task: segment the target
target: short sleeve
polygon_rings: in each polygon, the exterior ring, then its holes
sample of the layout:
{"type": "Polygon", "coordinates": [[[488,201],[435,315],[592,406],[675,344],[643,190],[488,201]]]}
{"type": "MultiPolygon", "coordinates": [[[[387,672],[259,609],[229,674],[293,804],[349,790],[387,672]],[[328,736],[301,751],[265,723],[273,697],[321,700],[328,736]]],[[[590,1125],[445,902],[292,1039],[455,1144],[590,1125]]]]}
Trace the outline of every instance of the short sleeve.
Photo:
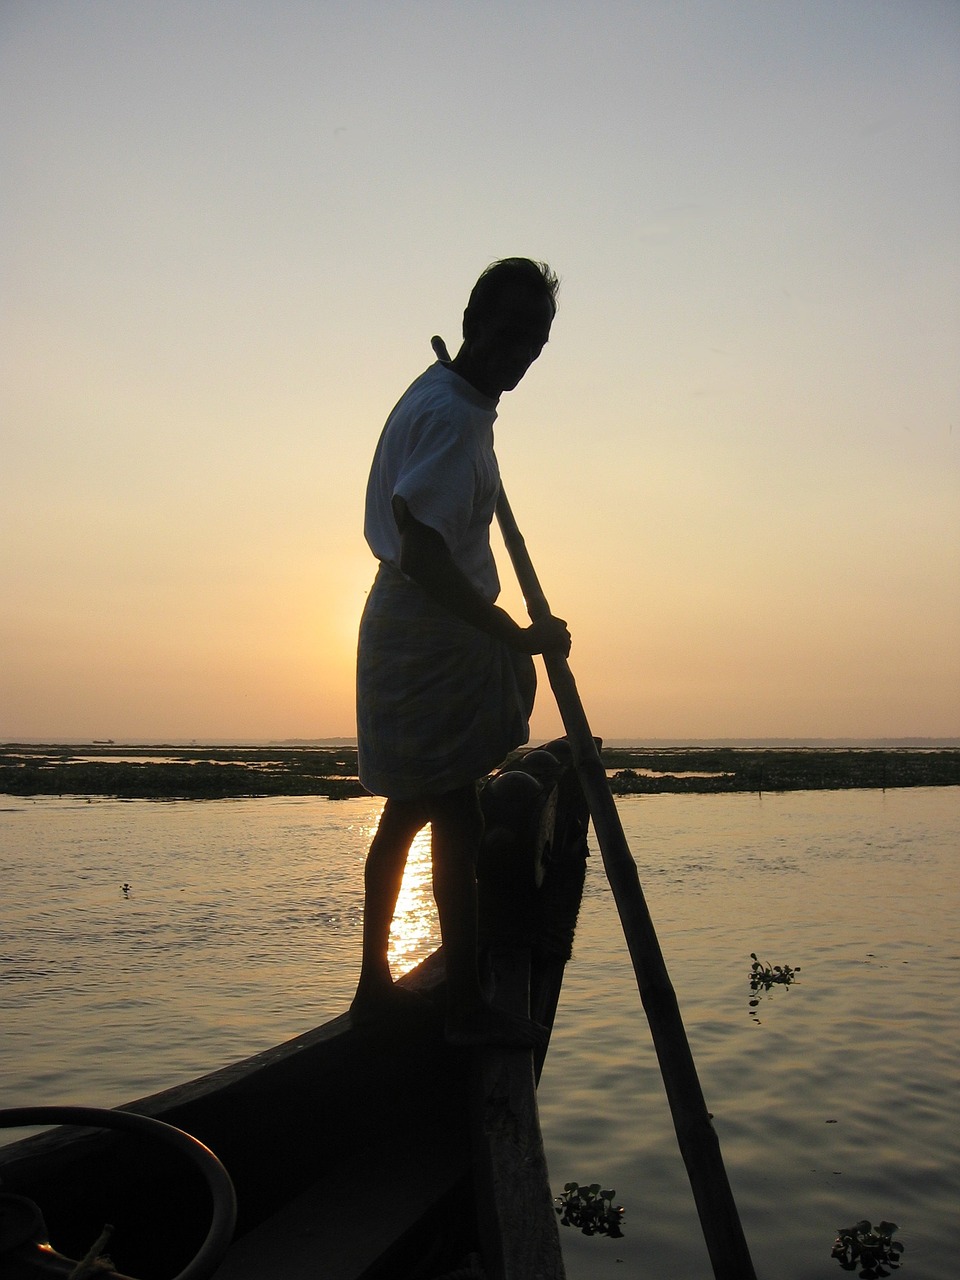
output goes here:
{"type": "Polygon", "coordinates": [[[451,551],[457,549],[469,526],[476,498],[477,474],[470,438],[447,421],[431,416],[418,433],[416,441],[404,460],[394,483],[391,497],[401,496],[415,519],[439,532],[451,551]]]}

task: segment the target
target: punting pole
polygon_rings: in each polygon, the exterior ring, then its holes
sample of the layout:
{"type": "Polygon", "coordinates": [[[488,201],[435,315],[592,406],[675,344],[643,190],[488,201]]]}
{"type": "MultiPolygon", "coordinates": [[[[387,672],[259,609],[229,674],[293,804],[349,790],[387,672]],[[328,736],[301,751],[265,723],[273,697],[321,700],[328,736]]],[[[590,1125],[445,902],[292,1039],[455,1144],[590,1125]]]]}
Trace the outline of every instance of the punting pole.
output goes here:
{"type": "MultiPolygon", "coordinates": [[[[722,1158],[719,1141],[711,1123],[671,981],[600,755],[566,657],[556,653],[542,655],[575,761],[629,949],[642,1002],[658,1058],[679,1145],[688,1174],[716,1280],[757,1280],[722,1158]]],[[[497,505],[497,518],[532,621],[551,615],[551,611],[502,486],[497,505]]],[[[439,361],[449,363],[450,357],[442,337],[434,336],[430,342],[439,361]]]]}
{"type": "MultiPolygon", "coordinates": [[[[718,1139],[711,1123],[674,992],[639,879],[637,867],[629,849],[596,742],[592,734],[568,662],[561,654],[542,655],[588,804],[606,872],[617,905],[660,1066],[680,1148],[689,1177],[716,1280],[755,1280],[755,1273],[722,1158],[718,1139]]],[[[551,612],[502,487],[497,506],[498,521],[532,621],[549,616],[551,612]]]]}

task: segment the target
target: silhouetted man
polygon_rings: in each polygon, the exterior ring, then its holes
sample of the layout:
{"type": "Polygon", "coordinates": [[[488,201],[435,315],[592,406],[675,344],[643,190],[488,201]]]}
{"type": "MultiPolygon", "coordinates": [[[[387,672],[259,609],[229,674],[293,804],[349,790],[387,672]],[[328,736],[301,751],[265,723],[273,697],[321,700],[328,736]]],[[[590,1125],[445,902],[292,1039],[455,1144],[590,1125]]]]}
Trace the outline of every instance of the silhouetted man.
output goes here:
{"type": "Polygon", "coordinates": [[[463,343],[453,361],[435,363],[411,385],[389,416],[377,447],[367,488],[364,535],[380,564],[361,622],[358,661],[359,778],[370,791],[387,798],[366,863],[362,969],[351,1011],[357,1021],[375,1018],[398,1001],[387,959],[390,927],[410,846],[419,829],[431,823],[433,880],[446,961],[448,997],[446,1037],[455,1043],[533,1044],[539,1034],[534,1024],[493,1008],[482,995],[478,972],[476,860],[484,828],[476,783],[527,738],[536,682],[531,655],[552,649],[567,654],[571,641],[564,621],[553,617],[523,628],[494,603],[501,589],[488,537],[501,482],[492,440],[500,395],[516,387],[547,342],[556,310],[557,278],[546,265],[521,258],[494,262],[476,282],[463,317],[463,343]]]}

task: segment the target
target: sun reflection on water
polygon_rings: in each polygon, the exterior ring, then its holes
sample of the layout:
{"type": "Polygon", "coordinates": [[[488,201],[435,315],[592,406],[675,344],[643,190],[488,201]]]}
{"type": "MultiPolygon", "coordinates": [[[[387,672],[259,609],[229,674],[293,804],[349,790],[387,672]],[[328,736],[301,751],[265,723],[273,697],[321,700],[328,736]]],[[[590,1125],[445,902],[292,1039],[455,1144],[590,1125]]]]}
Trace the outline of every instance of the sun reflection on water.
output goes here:
{"type": "Polygon", "coordinates": [[[388,955],[392,973],[396,977],[410,970],[437,946],[440,940],[439,923],[432,890],[430,826],[426,826],[415,837],[408,857],[391,931],[388,955]]]}

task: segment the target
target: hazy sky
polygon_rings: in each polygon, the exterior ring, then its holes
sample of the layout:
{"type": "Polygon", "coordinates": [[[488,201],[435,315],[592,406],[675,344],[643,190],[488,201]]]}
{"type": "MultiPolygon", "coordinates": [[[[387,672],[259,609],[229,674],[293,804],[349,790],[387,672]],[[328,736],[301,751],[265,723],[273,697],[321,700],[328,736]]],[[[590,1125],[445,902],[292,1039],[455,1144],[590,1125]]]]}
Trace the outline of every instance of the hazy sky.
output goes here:
{"type": "MultiPolygon", "coordinates": [[[[595,733],[610,737],[960,735],[960,5],[952,0],[656,0],[592,2],[235,0],[5,0],[0,7],[2,386],[0,429],[0,737],[278,738],[352,735],[355,628],[375,568],[361,533],[365,475],[386,412],[429,360],[432,332],[455,344],[469,287],[487,262],[512,253],[547,259],[563,277],[560,312],[546,353],[502,407],[496,437],[505,486],[554,610],[570,621],[573,669],[595,733]]],[[[533,736],[558,731],[545,679],[533,736]]]]}

